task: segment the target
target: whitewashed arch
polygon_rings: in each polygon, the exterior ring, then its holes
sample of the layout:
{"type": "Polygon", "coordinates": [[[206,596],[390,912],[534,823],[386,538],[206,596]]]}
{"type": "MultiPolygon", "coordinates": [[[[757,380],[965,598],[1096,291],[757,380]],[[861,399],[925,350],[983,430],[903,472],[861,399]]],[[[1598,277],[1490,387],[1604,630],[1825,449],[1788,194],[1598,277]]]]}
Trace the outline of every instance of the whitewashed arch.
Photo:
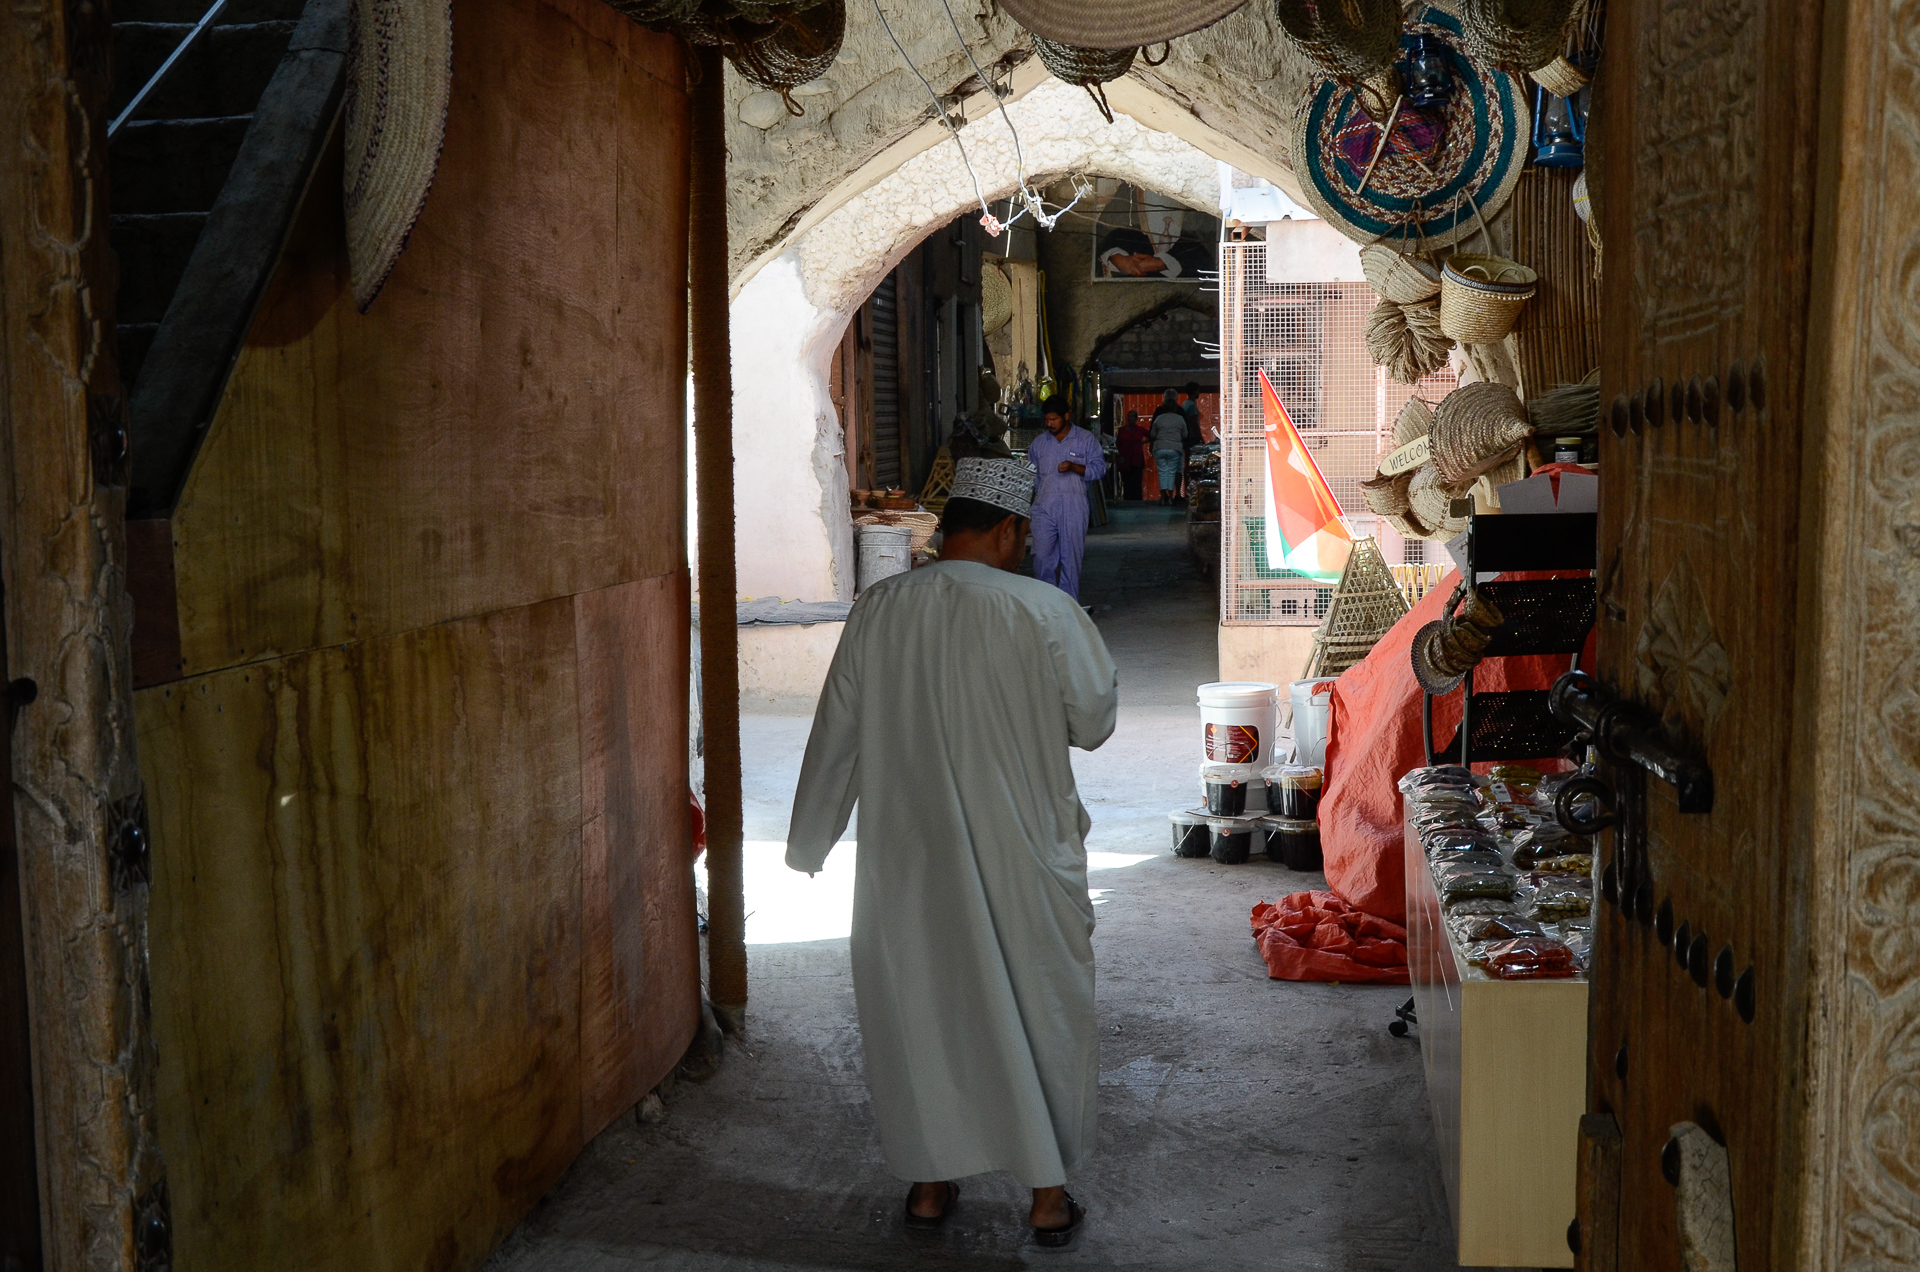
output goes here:
{"type": "MultiPolygon", "coordinates": [[[[950,137],[914,156],[835,209],[749,278],[731,304],[739,587],[743,595],[809,600],[852,599],[853,551],[843,440],[829,394],[829,359],[854,311],[893,267],[930,233],[979,206],[972,181],[950,137]]],[[[1217,160],[1190,141],[1120,113],[1108,124],[1083,90],[1050,79],[1008,106],[1028,171],[1037,183],[1070,173],[1112,177],[1146,186],[1205,211],[1218,207],[1217,160]]],[[[960,133],[981,188],[990,200],[1002,200],[1017,187],[1014,138],[997,110],[969,123],[960,133]]]]}

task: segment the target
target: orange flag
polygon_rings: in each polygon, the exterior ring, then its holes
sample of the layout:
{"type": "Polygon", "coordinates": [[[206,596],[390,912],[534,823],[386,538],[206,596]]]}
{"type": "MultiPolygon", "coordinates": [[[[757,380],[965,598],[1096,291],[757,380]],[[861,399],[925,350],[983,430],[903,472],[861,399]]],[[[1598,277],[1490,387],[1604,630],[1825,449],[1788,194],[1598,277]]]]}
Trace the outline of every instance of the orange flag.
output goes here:
{"type": "Polygon", "coordinates": [[[1291,570],[1316,579],[1338,581],[1352,549],[1352,536],[1338,502],[1263,369],[1258,373],[1262,393],[1267,457],[1266,536],[1267,568],[1291,570]]]}

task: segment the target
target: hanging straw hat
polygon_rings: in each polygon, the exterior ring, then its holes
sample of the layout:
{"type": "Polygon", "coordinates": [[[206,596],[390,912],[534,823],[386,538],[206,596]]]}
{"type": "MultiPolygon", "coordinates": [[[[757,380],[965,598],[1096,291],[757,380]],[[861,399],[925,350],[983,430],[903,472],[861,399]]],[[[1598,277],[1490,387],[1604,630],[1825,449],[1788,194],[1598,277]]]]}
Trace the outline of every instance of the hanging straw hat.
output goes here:
{"type": "Polygon", "coordinates": [[[1467,47],[1477,60],[1523,73],[1548,65],[1566,49],[1569,26],[1576,6],[1574,0],[1456,0],[1467,47]]]}
{"type": "Polygon", "coordinates": [[[1402,253],[1387,245],[1376,243],[1360,249],[1360,259],[1363,273],[1373,290],[1384,299],[1400,304],[1409,304],[1427,300],[1438,294],[1441,284],[1440,271],[1418,256],[1402,253]]]}
{"type": "Polygon", "coordinates": [[[1410,250],[1420,237],[1432,249],[1458,242],[1481,218],[1493,216],[1511,194],[1525,162],[1530,122],[1526,91],[1512,74],[1473,60],[1465,53],[1459,20],[1430,6],[1407,24],[1400,39],[1404,48],[1416,36],[1428,36],[1448,60],[1456,87],[1442,107],[1388,109],[1392,125],[1384,149],[1371,91],[1345,85],[1326,75],[1309,83],[1295,119],[1292,140],[1294,167],[1309,203],[1334,227],[1362,244],[1389,242],[1410,250]]]}
{"type": "Polygon", "coordinates": [[[1118,51],[1161,43],[1209,26],[1243,6],[1246,0],[1001,0],[1001,7],[1031,33],[1052,42],[1085,49],[1118,51]]]}
{"type": "Polygon", "coordinates": [[[1476,478],[1512,456],[1532,436],[1532,427],[1513,388],[1496,381],[1478,381],[1459,387],[1446,396],[1435,411],[1431,435],[1431,453],[1441,484],[1458,492],[1470,486],[1476,478]]]}
{"type": "Polygon", "coordinates": [[[1466,517],[1453,517],[1451,510],[1453,500],[1464,496],[1470,491],[1471,485],[1461,489],[1450,488],[1443,483],[1434,464],[1428,463],[1416,470],[1409,486],[1410,515],[1426,531],[1420,537],[1432,540],[1448,540],[1463,532],[1469,524],[1466,517]]]}
{"type": "Polygon", "coordinates": [[[1394,433],[1394,445],[1396,449],[1430,433],[1433,414],[1431,407],[1423,400],[1416,396],[1407,400],[1396,418],[1394,433]]]}
{"type": "Polygon", "coordinates": [[[1405,516],[1411,509],[1409,490],[1414,474],[1408,472],[1395,475],[1378,474],[1360,484],[1363,499],[1371,512],[1384,517],[1405,516]]]}
{"type": "Polygon", "coordinates": [[[351,7],[345,94],[343,103],[345,164],[343,195],[350,280],[357,311],[366,312],[398,261],[431,189],[442,150],[451,89],[452,7],[450,0],[360,0],[351,7]]]}
{"type": "Polygon", "coordinates": [[[1351,84],[1374,80],[1392,66],[1400,52],[1401,6],[1399,0],[1341,0],[1336,4],[1318,0],[1274,0],[1276,15],[1284,31],[1310,60],[1338,81],[1351,84]]]}

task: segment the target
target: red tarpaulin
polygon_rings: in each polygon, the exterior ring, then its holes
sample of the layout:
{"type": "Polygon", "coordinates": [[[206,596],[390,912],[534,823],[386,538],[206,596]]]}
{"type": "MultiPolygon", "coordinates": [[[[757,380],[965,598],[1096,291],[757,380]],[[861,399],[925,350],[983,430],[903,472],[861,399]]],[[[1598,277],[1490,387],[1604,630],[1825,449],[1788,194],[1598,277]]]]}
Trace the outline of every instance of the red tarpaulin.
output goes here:
{"type": "MultiPolygon", "coordinates": [[[[1365,912],[1400,923],[1405,921],[1402,814],[1397,780],[1425,762],[1421,720],[1423,694],[1411,671],[1410,646],[1417,630],[1440,617],[1460,578],[1452,571],[1409,613],[1401,618],[1368,655],[1334,682],[1325,763],[1325,792],[1318,809],[1326,879],[1332,891],[1365,912]]],[[[1547,688],[1571,666],[1565,654],[1488,659],[1475,669],[1475,692],[1547,688]]],[[[1434,736],[1443,746],[1459,726],[1461,694],[1457,690],[1434,703],[1434,736]]],[[[1560,577],[1550,573],[1513,573],[1502,577],[1519,580],[1560,577]]],[[[1582,665],[1593,666],[1592,636],[1582,665]]]]}
{"type": "Polygon", "coordinates": [[[1273,979],[1408,984],[1405,928],[1355,909],[1330,892],[1314,891],[1285,896],[1276,903],[1260,903],[1252,909],[1253,934],[1273,979]]]}

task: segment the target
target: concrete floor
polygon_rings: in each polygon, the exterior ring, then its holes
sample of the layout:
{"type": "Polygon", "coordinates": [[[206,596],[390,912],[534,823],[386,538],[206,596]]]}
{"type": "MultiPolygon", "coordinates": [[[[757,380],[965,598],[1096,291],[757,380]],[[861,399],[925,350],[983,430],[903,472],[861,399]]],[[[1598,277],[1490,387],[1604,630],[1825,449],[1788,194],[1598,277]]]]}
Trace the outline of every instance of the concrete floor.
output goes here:
{"type": "Polygon", "coordinates": [[[1129,508],[1090,537],[1084,593],[1121,669],[1122,714],[1115,736],[1097,752],[1073,754],[1090,815],[1102,1057],[1099,1155],[1069,1187],[1090,1212],[1085,1234],[1069,1252],[1039,1251],[1027,1238],[1022,1191],[1005,1176],[969,1179],[949,1230],[930,1238],[907,1234],[898,1217],[905,1186],[886,1173],[873,1138],[844,938],[853,852],[842,849],[818,881],[781,870],[778,857],[809,720],[761,716],[745,720],[752,998],[745,1042],[730,1042],[721,1072],[706,1085],[677,1085],[662,1124],[623,1119],[592,1143],[566,1178],[488,1262],[489,1272],[624,1272],[628,1269],[1002,1269],[1056,1264],[1111,1269],[1308,1269],[1350,1272],[1452,1268],[1451,1235],[1415,1041],[1392,1039],[1384,1028],[1404,989],[1271,982],[1249,935],[1252,904],[1324,882],[1260,860],[1237,868],[1170,856],[1166,812],[1193,804],[1197,748],[1193,685],[1214,677],[1215,598],[1187,561],[1179,510],[1129,508]]]}

